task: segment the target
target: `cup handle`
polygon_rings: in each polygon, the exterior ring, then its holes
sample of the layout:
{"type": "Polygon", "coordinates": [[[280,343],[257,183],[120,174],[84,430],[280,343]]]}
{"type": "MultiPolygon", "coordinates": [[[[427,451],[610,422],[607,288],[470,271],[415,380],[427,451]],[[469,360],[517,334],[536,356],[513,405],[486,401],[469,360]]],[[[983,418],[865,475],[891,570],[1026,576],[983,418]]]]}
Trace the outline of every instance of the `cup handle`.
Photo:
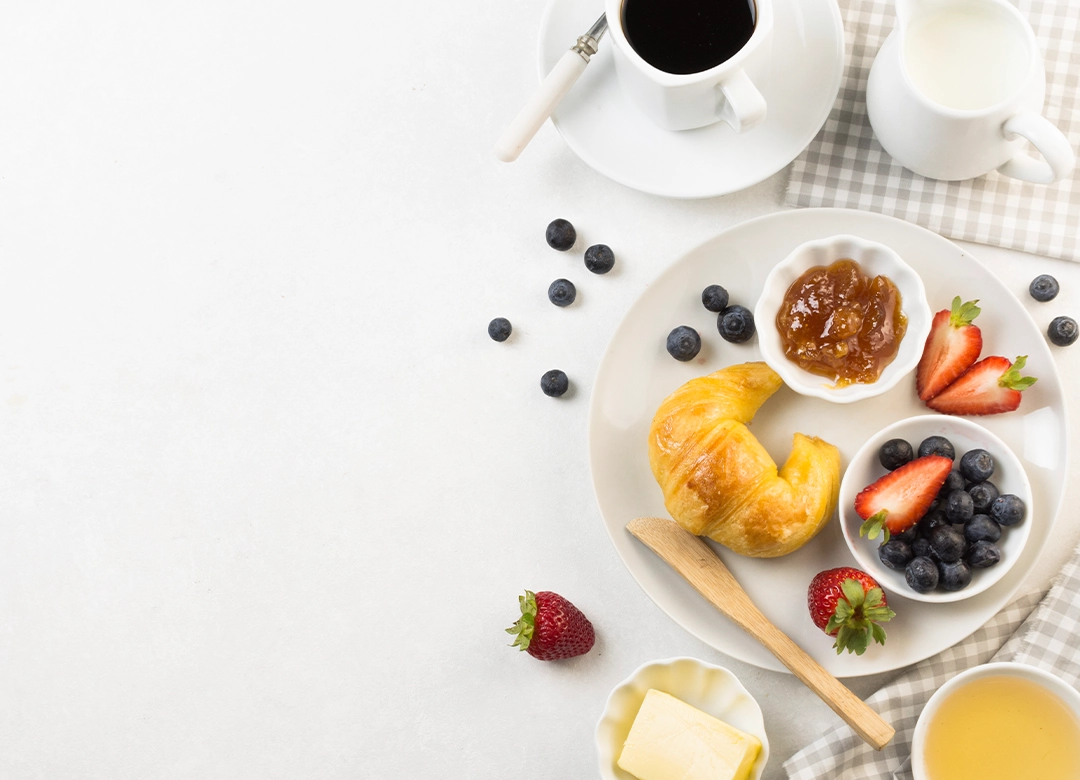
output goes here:
{"type": "Polygon", "coordinates": [[[740,133],[753,127],[763,121],[766,115],[766,103],[760,92],[747,75],[743,69],[738,69],[722,81],[717,88],[721,94],[717,96],[721,104],[719,118],[729,124],[735,132],[740,133]]]}
{"type": "Polygon", "coordinates": [[[1003,133],[1009,141],[1019,136],[1025,138],[1037,149],[1045,160],[1041,161],[1020,154],[996,169],[1003,175],[1033,183],[1050,184],[1068,177],[1074,169],[1077,157],[1068,140],[1060,130],[1041,115],[1029,112],[1013,115],[1002,126],[1003,133]]]}

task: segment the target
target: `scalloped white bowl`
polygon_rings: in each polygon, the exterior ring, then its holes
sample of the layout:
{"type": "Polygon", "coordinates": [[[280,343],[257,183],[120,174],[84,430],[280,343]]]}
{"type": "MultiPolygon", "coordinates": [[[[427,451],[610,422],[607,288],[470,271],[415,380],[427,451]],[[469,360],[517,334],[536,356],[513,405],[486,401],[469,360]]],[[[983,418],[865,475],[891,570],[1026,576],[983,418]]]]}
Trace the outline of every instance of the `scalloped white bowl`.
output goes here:
{"type": "Polygon", "coordinates": [[[769,745],[760,708],[756,701],[729,670],[690,657],[680,657],[645,663],[613,690],[608,699],[595,733],[601,779],[606,780],[635,780],[633,776],[620,769],[616,763],[634,720],[649,688],[665,692],[758,738],[763,746],[751,775],[752,780],[759,780],[769,757],[769,745]]]}
{"type": "Polygon", "coordinates": [[[1013,452],[1002,440],[982,426],[965,418],[936,414],[905,418],[883,429],[867,440],[851,460],[842,478],[839,495],[841,526],[846,543],[861,568],[873,576],[888,594],[925,602],[951,602],[966,599],[983,592],[1002,579],[1020,557],[1035,519],[1031,486],[1022,464],[1013,452]],[[991,568],[974,570],[971,584],[959,591],[934,590],[928,593],[918,593],[907,586],[904,573],[887,568],[881,563],[876,551],[881,539],[871,540],[858,536],[863,519],[855,512],[854,501],[857,494],[886,473],[877,456],[882,443],[894,438],[906,439],[916,451],[920,443],[930,435],[943,435],[953,443],[957,457],[953,464],[958,465],[963,453],[975,448],[986,449],[995,460],[995,472],[991,479],[1002,494],[1009,493],[1019,496],[1026,503],[1026,516],[1020,524],[1005,529],[998,544],[1002,554],[1002,560],[991,568]]]}
{"type": "Polygon", "coordinates": [[[917,366],[932,322],[932,315],[921,278],[895,251],[884,245],[849,235],[837,235],[829,238],[811,241],[800,246],[774,267],[767,277],[754,312],[759,344],[765,362],[797,393],[836,403],[851,403],[882,394],[893,387],[917,366]],[[885,275],[895,284],[901,294],[901,308],[907,319],[907,328],[894,360],[886,366],[876,382],[837,387],[832,381],[804,370],[786,357],[775,320],[787,290],[804,272],[816,266],[828,265],[840,259],[853,259],[871,276],[885,275]]]}

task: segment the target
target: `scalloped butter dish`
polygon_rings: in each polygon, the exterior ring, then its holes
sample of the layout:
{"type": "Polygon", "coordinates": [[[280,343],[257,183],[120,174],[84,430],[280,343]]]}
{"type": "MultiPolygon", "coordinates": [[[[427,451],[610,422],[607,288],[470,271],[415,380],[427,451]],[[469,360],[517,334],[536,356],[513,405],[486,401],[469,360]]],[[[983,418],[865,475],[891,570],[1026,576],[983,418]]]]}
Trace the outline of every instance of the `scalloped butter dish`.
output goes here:
{"type": "Polygon", "coordinates": [[[760,709],[757,703],[729,670],[691,658],[673,658],[644,664],[612,691],[596,730],[596,741],[600,765],[600,776],[606,780],[635,780],[635,776],[619,767],[619,761],[632,728],[650,691],[666,694],[679,701],[674,703],[666,696],[653,694],[643,719],[650,722],[638,725],[639,732],[650,725],[654,716],[662,720],[666,714],[676,718],[680,712],[692,720],[697,717],[683,705],[704,713],[702,724],[715,719],[761,742],[761,748],[748,775],[748,780],[759,780],[769,756],[769,746],[760,709]]]}

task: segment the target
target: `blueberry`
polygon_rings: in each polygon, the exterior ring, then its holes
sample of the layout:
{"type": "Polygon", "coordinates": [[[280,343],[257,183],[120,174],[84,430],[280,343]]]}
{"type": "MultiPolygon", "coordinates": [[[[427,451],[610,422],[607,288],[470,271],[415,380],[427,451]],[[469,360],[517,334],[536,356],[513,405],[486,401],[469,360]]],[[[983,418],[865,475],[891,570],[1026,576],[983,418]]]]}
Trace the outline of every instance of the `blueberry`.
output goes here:
{"type": "Polygon", "coordinates": [[[613,252],[607,245],[600,244],[590,246],[585,252],[584,257],[584,262],[587,269],[591,272],[597,274],[606,274],[612,269],[615,259],[613,252]]]}
{"type": "Polygon", "coordinates": [[[923,594],[930,591],[937,587],[939,580],[939,572],[937,566],[929,557],[919,556],[912,559],[905,568],[905,579],[910,588],[923,594]]]}
{"type": "Polygon", "coordinates": [[[555,219],[547,226],[546,233],[546,242],[553,248],[560,251],[567,251],[572,248],[576,240],[576,231],[573,225],[568,221],[564,219],[555,219]]]}
{"type": "Polygon", "coordinates": [[[488,334],[490,338],[497,342],[502,342],[508,339],[512,331],[511,322],[507,319],[502,317],[498,317],[490,321],[488,328],[488,334]]]}
{"type": "Polygon", "coordinates": [[[994,483],[988,481],[984,481],[969,486],[967,490],[973,501],[974,511],[977,513],[987,513],[992,503],[999,495],[999,491],[994,483]]]}
{"type": "Polygon", "coordinates": [[[973,517],[974,513],[974,506],[972,497],[964,490],[953,490],[946,495],[944,503],[944,512],[949,521],[953,523],[965,523],[973,517]]]}
{"type": "Polygon", "coordinates": [[[925,515],[918,523],[918,529],[920,534],[925,538],[929,539],[936,528],[950,525],[949,521],[941,510],[932,510],[925,515]]]}
{"type": "Polygon", "coordinates": [[[1029,287],[1029,292],[1032,298],[1040,302],[1048,302],[1057,296],[1059,292],[1059,284],[1054,277],[1046,274],[1042,274],[1033,279],[1029,287]]]}
{"type": "Polygon", "coordinates": [[[985,449],[974,449],[965,453],[960,460],[959,470],[965,479],[971,482],[982,482],[990,478],[994,474],[995,465],[993,457],[985,449]]]}
{"type": "Polygon", "coordinates": [[[878,548],[879,559],[887,567],[894,570],[903,571],[910,560],[914,557],[910,545],[894,537],[878,548]]]}
{"type": "Polygon", "coordinates": [[[931,548],[929,540],[920,536],[911,545],[912,552],[915,557],[929,557],[931,550],[931,548]]]}
{"type": "Polygon", "coordinates": [[[950,563],[960,560],[966,551],[967,543],[962,533],[952,526],[943,526],[934,530],[929,539],[931,547],[931,556],[943,562],[950,563]]]}
{"type": "Polygon", "coordinates": [[[691,360],[698,355],[701,347],[701,340],[697,331],[689,326],[678,326],[668,334],[666,347],[669,354],[677,360],[685,362],[691,360]]]}
{"type": "Polygon", "coordinates": [[[934,435],[924,439],[919,446],[918,451],[918,456],[921,457],[932,454],[941,455],[955,460],[955,450],[951,442],[946,437],[934,435]]]}
{"type": "Polygon", "coordinates": [[[890,471],[892,471],[909,462],[913,459],[914,455],[912,447],[906,440],[895,438],[884,443],[880,448],[878,457],[882,466],[890,471]]]}
{"type": "Polygon", "coordinates": [[[726,307],[718,316],[717,326],[720,334],[725,340],[734,343],[742,343],[747,341],[755,335],[755,325],[752,312],[744,307],[736,304],[726,307]]]}
{"type": "Polygon", "coordinates": [[[992,518],[984,514],[975,514],[972,519],[965,524],[964,529],[965,538],[972,543],[984,541],[989,542],[996,542],[1000,537],[1002,532],[999,524],[992,518]]]}
{"type": "Polygon", "coordinates": [[[569,384],[567,375],[561,370],[555,369],[545,373],[541,378],[540,385],[544,394],[550,397],[558,397],[563,395],[568,390],[569,384]]]}
{"type": "Polygon", "coordinates": [[[560,278],[551,283],[548,289],[548,299],[555,305],[561,307],[568,306],[574,302],[576,298],[576,288],[573,283],[568,280],[560,278]]]}
{"type": "Polygon", "coordinates": [[[1013,494],[1003,494],[993,501],[990,508],[990,516],[1001,525],[1007,527],[1016,525],[1023,520],[1026,512],[1026,507],[1023,501],[1017,496],[1013,494]]]}
{"type": "Polygon", "coordinates": [[[972,576],[971,568],[963,560],[949,563],[942,563],[939,565],[940,571],[940,583],[942,588],[947,591],[958,591],[964,588],[971,582],[972,576]]]}
{"type": "Polygon", "coordinates": [[[1070,317],[1064,316],[1060,316],[1053,319],[1050,324],[1047,331],[1050,341],[1057,346],[1068,346],[1076,342],[1080,331],[1076,321],[1070,317]]]}
{"type": "Polygon", "coordinates": [[[918,537],[918,525],[917,523],[910,526],[902,532],[896,534],[892,534],[891,538],[900,540],[909,543],[913,542],[918,537]]]}
{"type": "Polygon", "coordinates": [[[943,497],[948,496],[953,490],[961,490],[965,489],[966,481],[959,470],[953,469],[947,476],[938,494],[943,497]]]}
{"type": "Polygon", "coordinates": [[[932,511],[940,508],[941,502],[940,494],[934,497],[931,502],[929,506],[927,511],[928,513],[932,511]]]}
{"type": "Polygon", "coordinates": [[[999,547],[991,541],[977,541],[970,548],[967,555],[967,561],[970,566],[976,568],[988,568],[998,563],[1001,558],[1001,552],[999,547]]]}
{"type": "Polygon", "coordinates": [[[704,289],[701,296],[704,307],[711,312],[720,313],[728,306],[729,299],[729,295],[726,289],[719,285],[710,285],[704,289]]]}

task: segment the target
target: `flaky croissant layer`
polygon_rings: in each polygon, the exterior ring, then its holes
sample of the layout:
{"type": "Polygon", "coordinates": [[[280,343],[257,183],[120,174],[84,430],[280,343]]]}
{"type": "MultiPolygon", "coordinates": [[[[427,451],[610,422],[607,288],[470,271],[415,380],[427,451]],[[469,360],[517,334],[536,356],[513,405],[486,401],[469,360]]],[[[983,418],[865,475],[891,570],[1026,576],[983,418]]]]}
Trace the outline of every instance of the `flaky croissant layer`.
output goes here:
{"type": "Polygon", "coordinates": [[[669,513],[684,528],[697,535],[707,536],[740,554],[755,557],[778,557],[796,550],[812,538],[832,516],[837,504],[840,476],[840,456],[836,447],[818,438],[795,434],[791,453],[781,470],[747,427],[759,409],[783,384],[779,376],[763,362],[753,362],[729,367],[686,383],[664,400],[654,418],[649,435],[649,454],[651,469],[662,490],[669,513]]]}

